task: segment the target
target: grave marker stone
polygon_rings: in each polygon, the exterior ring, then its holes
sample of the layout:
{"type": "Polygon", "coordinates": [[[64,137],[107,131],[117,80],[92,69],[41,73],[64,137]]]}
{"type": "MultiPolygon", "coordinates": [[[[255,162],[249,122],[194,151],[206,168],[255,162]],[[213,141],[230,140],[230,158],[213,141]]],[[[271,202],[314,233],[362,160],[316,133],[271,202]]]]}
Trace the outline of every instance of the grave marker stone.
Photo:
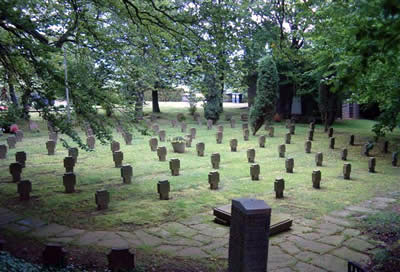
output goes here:
{"type": "Polygon", "coordinates": [[[216,133],[216,142],[217,144],[221,144],[222,142],[223,136],[223,132],[219,131],[216,133]]]}
{"type": "Polygon", "coordinates": [[[278,176],[275,180],[274,185],[274,189],[276,194],[276,198],[279,199],[284,197],[284,194],[283,194],[285,187],[285,182],[283,178],[279,177],[278,176]]]}
{"type": "Polygon", "coordinates": [[[342,149],[341,154],[341,160],[346,161],[347,159],[348,152],[347,148],[343,148],[345,149],[342,149]]]}
{"type": "Polygon", "coordinates": [[[112,141],[111,144],[111,151],[114,152],[119,151],[120,149],[120,143],[116,141],[112,141]]]}
{"type": "Polygon", "coordinates": [[[291,135],[295,135],[295,125],[294,124],[290,124],[289,129],[289,131],[291,135]]]}
{"type": "Polygon", "coordinates": [[[249,129],[245,129],[243,132],[243,135],[244,141],[248,141],[249,139],[249,129]]]}
{"type": "Polygon", "coordinates": [[[260,135],[258,139],[259,143],[259,147],[261,148],[265,148],[266,137],[265,135],[261,135],[261,137],[260,135]]]}
{"type": "Polygon", "coordinates": [[[76,161],[75,160],[72,156],[67,156],[69,157],[65,157],[63,161],[65,170],[68,174],[68,172],[73,172],[73,171],[75,164],[76,161]]]}
{"type": "Polygon", "coordinates": [[[322,166],[323,160],[323,154],[322,152],[318,152],[315,157],[316,166],[322,166]]]}
{"type": "Polygon", "coordinates": [[[331,137],[330,139],[330,143],[329,147],[330,149],[334,149],[335,147],[335,137],[331,137]]]}
{"type": "Polygon", "coordinates": [[[169,200],[170,184],[168,180],[162,180],[157,183],[157,190],[159,195],[159,199],[162,200],[169,200]]]}
{"type": "Polygon", "coordinates": [[[321,171],[319,170],[313,170],[312,176],[312,180],[313,188],[318,189],[320,189],[321,175],[321,171]]]}
{"type": "Polygon", "coordinates": [[[17,182],[21,181],[22,165],[20,163],[16,162],[15,163],[11,163],[9,166],[9,171],[12,177],[12,181],[15,182],[17,182]]]}
{"type": "Polygon", "coordinates": [[[308,137],[307,138],[309,141],[313,141],[314,134],[314,130],[309,130],[308,133],[308,137]]]}
{"type": "Polygon", "coordinates": [[[269,127],[269,135],[268,133],[269,137],[274,137],[274,127],[270,126],[272,127],[269,127]]]}
{"type": "Polygon", "coordinates": [[[220,179],[220,176],[218,171],[210,171],[208,175],[208,181],[211,190],[217,190],[218,188],[219,183],[220,179]]]}
{"type": "Polygon", "coordinates": [[[162,147],[158,147],[157,150],[157,154],[159,158],[159,161],[166,161],[167,149],[165,146],[160,146],[162,147]]]}
{"type": "Polygon", "coordinates": [[[69,148],[68,151],[68,156],[73,157],[76,163],[77,161],[77,160],[79,152],[78,148],[74,147],[75,148],[69,148]]]}
{"type": "Polygon", "coordinates": [[[201,157],[204,156],[205,146],[206,145],[202,142],[198,143],[197,142],[196,147],[197,155],[201,157]]]}
{"type": "Polygon", "coordinates": [[[8,149],[6,145],[5,144],[1,144],[3,145],[0,145],[0,159],[6,159],[7,155],[7,151],[8,149]]]}
{"type": "Polygon", "coordinates": [[[130,252],[128,248],[112,248],[108,255],[107,254],[108,264],[108,269],[113,272],[122,271],[132,271],[135,267],[135,254],[130,252]]]}
{"type": "Polygon", "coordinates": [[[354,146],[355,135],[354,137],[354,135],[350,135],[349,140],[349,145],[354,146]]]}
{"type": "Polygon", "coordinates": [[[213,170],[214,169],[219,169],[220,159],[220,154],[218,153],[212,153],[211,158],[211,162],[213,170]]]}
{"type": "Polygon", "coordinates": [[[32,190],[32,185],[30,181],[28,180],[22,180],[18,182],[17,187],[18,192],[20,197],[20,201],[28,201],[30,198],[30,194],[32,190]]]}
{"type": "Polygon", "coordinates": [[[187,135],[185,135],[185,143],[186,147],[191,147],[192,141],[191,135],[189,134],[187,135]]]}
{"type": "Polygon", "coordinates": [[[87,138],[86,142],[90,150],[93,150],[95,147],[95,138],[94,136],[91,136],[87,137],[87,138]]]}
{"type": "Polygon", "coordinates": [[[393,152],[392,155],[392,166],[396,167],[397,166],[398,158],[398,152],[393,152]]]}
{"type": "Polygon", "coordinates": [[[255,149],[248,149],[247,152],[247,158],[249,163],[254,163],[255,159],[255,155],[256,155],[255,149]]]}
{"type": "Polygon", "coordinates": [[[68,172],[63,175],[63,184],[65,188],[65,193],[74,193],[75,191],[76,180],[76,176],[75,174],[71,172],[68,172]]]}
{"type": "Polygon", "coordinates": [[[123,165],[121,168],[121,175],[124,184],[131,184],[132,180],[133,173],[133,169],[131,165],[127,164],[128,165],[123,165]]]}
{"type": "Polygon", "coordinates": [[[260,168],[259,164],[252,164],[250,167],[250,172],[251,180],[259,180],[260,168]]]}
{"type": "Polygon", "coordinates": [[[328,136],[329,138],[333,137],[333,134],[334,130],[331,126],[328,131],[328,136]]]}
{"type": "Polygon", "coordinates": [[[117,151],[113,153],[113,159],[115,166],[115,168],[119,168],[122,167],[123,157],[124,159],[123,152],[121,151],[117,151]]]}
{"type": "Polygon", "coordinates": [[[371,155],[369,153],[373,148],[374,144],[373,146],[373,143],[369,142],[363,145],[363,155],[367,156],[371,155]]]}
{"type": "Polygon", "coordinates": [[[196,134],[197,132],[196,128],[192,128],[194,127],[190,128],[190,134],[192,139],[195,139],[196,138],[196,134]]]}
{"type": "Polygon", "coordinates": [[[46,142],[46,147],[48,151],[48,155],[54,155],[55,153],[56,142],[52,140],[50,140],[46,142]]]}
{"type": "Polygon", "coordinates": [[[271,216],[271,209],[263,200],[249,199],[242,198],[232,200],[230,233],[229,238],[229,252],[228,257],[229,263],[229,267],[228,271],[233,272],[263,272],[267,271],[269,233],[271,216]]]}
{"type": "Polygon", "coordinates": [[[124,136],[125,144],[128,145],[132,145],[132,143],[133,135],[131,133],[127,132],[125,132],[123,136],[124,136]]]}
{"type": "Polygon", "coordinates": [[[158,139],[154,137],[152,137],[151,139],[150,137],[149,143],[151,151],[153,151],[153,152],[157,150],[158,144],[158,139]]]}
{"type": "Polygon", "coordinates": [[[21,163],[22,168],[25,168],[25,164],[27,157],[26,152],[22,151],[18,151],[20,152],[16,152],[15,156],[16,160],[20,165],[21,163]]]}
{"type": "Polygon", "coordinates": [[[180,164],[180,160],[176,158],[172,158],[171,160],[170,158],[169,164],[171,172],[171,175],[174,176],[179,176],[180,164]]]}
{"type": "Polygon", "coordinates": [[[349,163],[345,163],[343,167],[343,175],[344,179],[350,179],[351,169],[351,164],[349,163]]]}
{"type": "Polygon", "coordinates": [[[376,158],[374,157],[370,157],[372,158],[369,158],[368,166],[370,174],[371,173],[375,173],[376,162],[376,158]]]}
{"type": "Polygon", "coordinates": [[[232,139],[231,138],[230,143],[231,152],[235,152],[237,151],[238,141],[237,139],[232,139]]]}
{"type": "Polygon", "coordinates": [[[160,142],[165,142],[166,135],[166,131],[164,130],[160,130],[159,133],[159,138],[160,142]]]}
{"type": "Polygon", "coordinates": [[[314,131],[315,129],[315,122],[310,122],[309,127],[310,129],[314,131]]]}
{"type": "Polygon", "coordinates": [[[294,159],[292,158],[287,158],[285,161],[286,172],[289,173],[293,173],[294,163],[294,159]]]}
{"type": "Polygon", "coordinates": [[[285,144],[282,144],[278,146],[278,150],[279,156],[280,158],[284,158],[285,156],[286,147],[285,144]]]}
{"type": "Polygon", "coordinates": [[[19,130],[15,132],[16,142],[22,142],[24,135],[22,130],[19,130]]]}
{"type": "Polygon", "coordinates": [[[285,144],[290,144],[291,142],[291,134],[290,133],[286,133],[285,136],[285,144]]]}
{"type": "Polygon", "coordinates": [[[8,148],[10,149],[14,149],[16,145],[16,137],[14,136],[9,136],[7,139],[8,148]]]}
{"type": "Polygon", "coordinates": [[[101,190],[97,190],[95,194],[95,202],[97,206],[97,209],[100,210],[108,209],[108,207],[110,200],[110,195],[108,191],[103,189],[101,190]]]}
{"type": "Polygon", "coordinates": [[[305,143],[305,153],[311,153],[312,143],[310,140],[307,140],[305,143]]]}
{"type": "Polygon", "coordinates": [[[231,118],[230,123],[231,128],[235,128],[236,127],[236,123],[234,119],[232,119],[231,118]]]}
{"type": "Polygon", "coordinates": [[[66,256],[67,254],[66,250],[63,249],[61,245],[57,244],[49,243],[51,244],[46,244],[44,251],[42,253],[42,261],[45,266],[49,266],[64,267],[67,265],[67,260],[66,256]]]}

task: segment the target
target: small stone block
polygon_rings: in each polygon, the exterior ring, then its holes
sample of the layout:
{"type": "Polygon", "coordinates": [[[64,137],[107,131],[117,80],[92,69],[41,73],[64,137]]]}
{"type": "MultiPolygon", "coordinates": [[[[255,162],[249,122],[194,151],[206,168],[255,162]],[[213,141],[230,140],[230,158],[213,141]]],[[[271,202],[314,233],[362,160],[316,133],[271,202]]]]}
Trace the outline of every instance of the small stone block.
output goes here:
{"type": "Polygon", "coordinates": [[[77,160],[79,152],[78,148],[74,147],[75,148],[69,148],[68,151],[68,156],[73,157],[76,163],[77,161],[77,160]]]}
{"type": "Polygon", "coordinates": [[[270,137],[274,137],[274,127],[269,127],[269,131],[268,136],[270,137]]]}
{"type": "Polygon", "coordinates": [[[334,130],[332,127],[328,129],[328,136],[329,138],[333,137],[333,134],[334,130]]]}
{"type": "Polygon", "coordinates": [[[322,152],[318,152],[315,156],[315,160],[316,166],[322,166],[323,160],[323,154],[322,152]]]}
{"type": "Polygon", "coordinates": [[[197,155],[201,157],[204,156],[205,146],[206,145],[202,142],[198,143],[197,142],[196,147],[197,155]]]}
{"type": "Polygon", "coordinates": [[[349,140],[349,145],[354,146],[355,135],[354,137],[354,135],[350,135],[349,140]]]}
{"type": "Polygon", "coordinates": [[[171,172],[171,175],[174,176],[179,176],[180,162],[180,160],[176,158],[172,158],[171,160],[170,158],[169,164],[171,172]]]}
{"type": "Polygon", "coordinates": [[[375,173],[376,162],[376,158],[374,157],[370,157],[372,158],[369,158],[368,166],[370,174],[371,173],[375,173]]]}
{"type": "Polygon", "coordinates": [[[285,138],[285,144],[290,144],[291,142],[291,134],[290,133],[286,133],[285,138]]]}
{"type": "Polygon", "coordinates": [[[169,200],[170,184],[168,180],[162,180],[157,183],[157,191],[159,195],[160,200],[169,200]]]}
{"type": "Polygon", "coordinates": [[[314,170],[312,174],[312,180],[313,188],[318,189],[320,189],[321,173],[321,171],[319,170],[314,170]]]}
{"type": "Polygon", "coordinates": [[[236,152],[237,150],[238,143],[237,139],[231,139],[230,142],[230,146],[231,152],[236,152]]]}
{"type": "Polygon", "coordinates": [[[69,156],[67,157],[65,157],[63,161],[64,165],[64,167],[66,170],[66,172],[73,172],[75,164],[75,159],[73,157],[69,156]]]}
{"type": "Polygon", "coordinates": [[[125,132],[123,136],[124,136],[125,144],[127,145],[131,145],[132,143],[133,135],[131,133],[127,132],[125,132]]]}
{"type": "Polygon", "coordinates": [[[266,137],[265,135],[260,135],[258,139],[259,145],[260,148],[264,148],[265,147],[266,137]]]}
{"type": "Polygon", "coordinates": [[[294,163],[294,159],[292,158],[287,158],[285,162],[286,172],[289,173],[293,173],[294,163]]]}
{"type": "Polygon", "coordinates": [[[16,142],[22,142],[24,135],[23,131],[21,130],[19,130],[15,132],[16,142]]]}
{"type": "Polygon", "coordinates": [[[335,138],[333,137],[330,138],[330,143],[329,147],[330,149],[334,149],[335,147],[335,138]]]}
{"type": "Polygon", "coordinates": [[[196,128],[190,128],[190,134],[192,139],[195,139],[196,137],[197,132],[196,128]]]}
{"type": "Polygon", "coordinates": [[[222,142],[223,137],[223,133],[222,131],[218,131],[216,135],[216,142],[217,144],[221,144],[222,142]]]}
{"type": "Polygon", "coordinates": [[[392,166],[396,167],[397,166],[398,158],[398,153],[400,152],[393,152],[392,155],[392,166]]]}
{"type": "Polygon", "coordinates": [[[157,150],[157,154],[159,158],[159,161],[166,161],[167,152],[167,148],[164,146],[160,146],[162,147],[158,147],[157,150]]]}
{"type": "Polygon", "coordinates": [[[54,140],[50,140],[46,142],[46,147],[48,151],[48,155],[54,155],[55,153],[56,142],[54,140]]]}
{"type": "Polygon", "coordinates": [[[44,265],[49,266],[65,267],[67,264],[67,257],[66,259],[67,252],[63,249],[61,245],[55,244],[46,244],[46,246],[42,254],[42,261],[44,265]]]}
{"type": "Polygon", "coordinates": [[[76,178],[75,174],[71,172],[70,172],[63,174],[63,184],[65,188],[65,193],[73,193],[75,192],[76,178]]]}
{"type": "Polygon", "coordinates": [[[350,179],[351,169],[351,164],[349,163],[345,163],[343,167],[343,175],[344,179],[350,179]]]}
{"type": "Polygon", "coordinates": [[[279,177],[275,179],[274,185],[274,189],[276,194],[276,198],[283,198],[284,196],[283,194],[285,186],[285,182],[283,178],[279,177]]]}
{"type": "Polygon", "coordinates": [[[255,149],[248,149],[247,152],[247,158],[249,163],[254,163],[255,159],[255,155],[256,153],[255,149]]]}
{"type": "Polygon", "coordinates": [[[30,194],[32,190],[32,185],[30,181],[28,180],[20,180],[22,181],[18,182],[17,189],[20,196],[20,200],[23,201],[28,201],[30,198],[30,194]]]}
{"type": "Polygon", "coordinates": [[[243,135],[244,141],[248,141],[249,139],[249,133],[250,135],[249,129],[245,129],[244,131],[243,129],[243,135]]]}
{"type": "Polygon", "coordinates": [[[157,150],[158,144],[158,139],[154,137],[152,137],[149,141],[149,143],[151,151],[155,152],[157,150]]]}
{"type": "Polygon", "coordinates": [[[348,152],[347,148],[343,148],[345,149],[342,149],[341,154],[341,160],[346,161],[347,160],[348,152]]]}
{"type": "Polygon", "coordinates": [[[312,144],[311,140],[307,140],[305,143],[305,153],[311,153],[312,144]]]}
{"type": "Polygon", "coordinates": [[[11,163],[9,166],[9,171],[13,179],[13,182],[17,182],[21,181],[22,165],[20,163],[16,162],[15,163],[11,163]]]}
{"type": "Polygon", "coordinates": [[[21,163],[22,168],[25,168],[25,164],[27,157],[26,152],[22,151],[18,152],[15,153],[16,163],[17,161],[20,165],[21,163]]]}
{"type": "Polygon", "coordinates": [[[108,262],[108,269],[112,271],[112,272],[123,271],[130,271],[134,269],[135,269],[135,265],[136,261],[135,258],[135,254],[131,253],[128,248],[113,248],[109,253],[107,256],[108,262]]]}
{"type": "Polygon", "coordinates": [[[165,142],[166,135],[166,131],[165,130],[161,130],[157,133],[159,133],[159,136],[160,142],[165,142]]]}
{"type": "Polygon", "coordinates": [[[1,146],[0,144],[0,159],[6,159],[7,155],[7,153],[8,149],[6,145],[2,144],[1,146]]]}
{"type": "Polygon", "coordinates": [[[126,184],[131,184],[133,173],[133,169],[131,165],[127,164],[128,165],[123,165],[121,168],[121,176],[123,179],[123,183],[126,184]]]}
{"type": "Polygon", "coordinates": [[[93,150],[95,147],[95,137],[93,136],[89,136],[88,138],[87,136],[86,142],[90,150],[93,150]]]}
{"type": "Polygon", "coordinates": [[[110,145],[111,145],[111,151],[114,152],[115,152],[120,150],[120,143],[116,141],[112,141],[110,145]]]}
{"type": "Polygon", "coordinates": [[[252,164],[250,167],[250,172],[251,180],[259,180],[260,168],[259,164],[252,164]]]}
{"type": "Polygon", "coordinates": [[[216,190],[218,189],[218,185],[220,180],[220,176],[218,171],[210,171],[208,175],[208,181],[211,190],[216,190]]]}
{"type": "Polygon", "coordinates": [[[279,157],[284,158],[285,156],[286,147],[285,144],[281,144],[283,145],[279,145],[278,148],[279,157]]]}
{"type": "Polygon", "coordinates": [[[110,199],[110,195],[108,191],[106,190],[97,190],[95,194],[95,201],[98,210],[103,210],[108,208],[108,206],[110,199]]]}
{"type": "Polygon", "coordinates": [[[115,168],[120,168],[122,165],[122,161],[123,163],[124,156],[122,151],[117,151],[113,153],[113,159],[115,166],[115,168]]]}
{"type": "Polygon", "coordinates": [[[213,153],[211,156],[211,160],[212,168],[215,169],[219,169],[220,159],[220,154],[218,153],[213,153]]]}
{"type": "Polygon", "coordinates": [[[306,138],[310,141],[313,141],[314,134],[314,130],[311,130],[311,128],[308,132],[308,137],[306,138]]]}

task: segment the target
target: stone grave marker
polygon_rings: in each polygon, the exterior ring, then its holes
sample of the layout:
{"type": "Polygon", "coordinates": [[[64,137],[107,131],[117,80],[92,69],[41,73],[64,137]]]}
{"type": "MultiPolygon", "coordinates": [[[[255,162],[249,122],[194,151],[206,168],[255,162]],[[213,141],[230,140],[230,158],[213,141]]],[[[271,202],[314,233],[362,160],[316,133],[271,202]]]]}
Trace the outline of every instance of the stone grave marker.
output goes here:
{"type": "Polygon", "coordinates": [[[346,161],[347,159],[348,152],[347,148],[343,148],[345,149],[342,149],[341,154],[341,160],[346,161]]]}
{"type": "Polygon", "coordinates": [[[119,151],[120,149],[120,143],[116,141],[112,141],[111,144],[111,151],[114,152],[119,151]]]}
{"type": "Polygon", "coordinates": [[[309,141],[313,141],[314,134],[314,130],[309,130],[308,133],[308,137],[307,138],[309,141]]]}
{"type": "Polygon", "coordinates": [[[181,132],[184,133],[186,132],[187,128],[187,126],[185,122],[181,122],[181,132]]]}
{"type": "Polygon", "coordinates": [[[190,134],[192,139],[196,139],[196,135],[197,131],[196,128],[192,127],[191,129],[190,127],[190,134]]]}
{"type": "Polygon", "coordinates": [[[32,190],[32,185],[30,181],[28,180],[22,180],[18,182],[17,187],[18,192],[20,197],[20,201],[28,201],[30,198],[30,194],[32,190]]]}
{"type": "Polygon", "coordinates": [[[343,175],[344,179],[350,179],[351,169],[351,164],[349,163],[345,163],[343,167],[343,175]]]}
{"type": "Polygon", "coordinates": [[[315,127],[315,122],[310,122],[309,127],[310,129],[314,131],[315,127]]]}
{"type": "Polygon", "coordinates": [[[354,137],[354,135],[350,135],[349,140],[349,145],[354,146],[355,135],[354,137]]]}
{"type": "Polygon", "coordinates": [[[223,136],[223,132],[219,131],[216,133],[216,142],[217,144],[221,144],[222,142],[223,136]]]}
{"type": "Polygon", "coordinates": [[[76,180],[76,176],[75,174],[71,172],[68,172],[63,175],[63,184],[65,188],[65,193],[74,193],[75,191],[76,180]]]}
{"type": "Polygon", "coordinates": [[[330,149],[334,149],[335,147],[335,137],[331,137],[330,139],[330,143],[329,147],[330,149]]]}
{"type": "Polygon", "coordinates": [[[121,151],[117,151],[113,153],[113,159],[115,166],[115,168],[119,168],[122,167],[123,157],[124,159],[123,152],[121,151]]]}
{"type": "Polygon", "coordinates": [[[171,125],[174,129],[177,125],[177,121],[175,120],[171,120],[171,125]]]}
{"type": "Polygon", "coordinates": [[[95,202],[97,206],[97,209],[100,210],[108,209],[109,201],[110,203],[110,195],[108,191],[104,189],[100,190],[97,190],[95,194],[95,202]]]}
{"type": "Polygon", "coordinates": [[[95,147],[95,137],[93,136],[89,136],[88,138],[87,136],[86,142],[90,150],[93,150],[95,147]]]}
{"type": "Polygon", "coordinates": [[[392,155],[392,166],[396,167],[397,166],[398,158],[398,152],[393,152],[392,155]]]}
{"type": "Polygon", "coordinates": [[[6,159],[7,155],[8,148],[7,147],[5,144],[1,144],[3,145],[0,145],[0,159],[6,159]]]}
{"type": "Polygon", "coordinates": [[[45,266],[65,267],[67,264],[67,254],[66,250],[63,249],[61,245],[52,243],[50,243],[45,245],[45,249],[42,253],[42,261],[45,266]]]}
{"type": "Polygon", "coordinates": [[[242,130],[245,130],[249,128],[248,123],[242,123],[242,130]]]}
{"type": "Polygon", "coordinates": [[[272,127],[269,127],[269,131],[268,136],[270,137],[274,137],[274,127],[270,126],[272,127]]]}
{"type": "Polygon", "coordinates": [[[285,144],[282,144],[278,146],[278,150],[279,156],[280,158],[284,158],[285,156],[286,148],[285,144]]]}
{"type": "Polygon", "coordinates": [[[210,130],[212,129],[213,121],[209,119],[207,121],[207,129],[210,130]]]}
{"type": "Polygon", "coordinates": [[[236,127],[236,123],[234,119],[232,119],[231,118],[230,123],[231,128],[235,128],[236,127]]]}
{"type": "Polygon", "coordinates": [[[371,143],[369,142],[365,144],[364,143],[362,151],[363,155],[367,156],[371,155],[369,153],[373,148],[374,145],[371,143]]]}
{"type": "Polygon", "coordinates": [[[284,197],[284,194],[283,194],[285,187],[285,182],[283,178],[279,177],[278,176],[275,180],[274,185],[274,189],[276,194],[276,198],[279,199],[284,197]]]}
{"type": "Polygon", "coordinates": [[[73,172],[76,160],[75,162],[75,159],[71,156],[67,156],[69,157],[65,157],[63,161],[65,170],[66,173],[71,172],[73,172]]]}
{"type": "Polygon", "coordinates": [[[291,135],[295,135],[295,125],[294,124],[290,124],[289,129],[289,131],[291,135]]]}
{"type": "Polygon", "coordinates": [[[152,137],[151,139],[150,137],[149,143],[151,151],[153,151],[153,152],[157,150],[158,144],[158,139],[154,137],[152,137]]]}
{"type": "Polygon", "coordinates": [[[323,154],[322,152],[318,152],[315,157],[316,166],[322,166],[323,160],[323,154]]]}
{"type": "Polygon", "coordinates": [[[217,190],[218,188],[219,183],[220,179],[220,176],[218,171],[210,171],[208,175],[208,181],[211,190],[217,190]]]}
{"type": "Polygon", "coordinates": [[[230,146],[231,152],[235,152],[237,151],[238,141],[237,139],[231,139],[230,142],[230,146]]]}
{"type": "Polygon", "coordinates": [[[258,164],[252,164],[250,167],[250,172],[251,180],[259,180],[260,169],[260,165],[258,164]]]}
{"type": "Polygon", "coordinates": [[[313,170],[312,176],[312,180],[313,188],[318,189],[320,189],[321,175],[321,171],[319,170],[313,170]]]}
{"type": "Polygon", "coordinates": [[[179,176],[180,164],[180,160],[176,158],[171,158],[169,162],[169,166],[171,171],[171,175],[174,176],[179,176]]]}
{"type": "Polygon", "coordinates": [[[135,259],[135,254],[130,252],[128,248],[112,248],[110,252],[107,254],[108,264],[108,269],[111,271],[132,271],[135,267],[136,260],[135,259]]]}
{"type": "Polygon", "coordinates": [[[160,146],[162,147],[158,147],[157,150],[157,154],[159,158],[159,161],[166,161],[167,152],[167,148],[164,146],[160,146]]]}
{"type": "Polygon", "coordinates": [[[371,173],[375,173],[376,162],[376,158],[374,157],[370,157],[372,158],[369,158],[368,166],[370,174],[371,173]]]}
{"type": "Polygon", "coordinates": [[[328,136],[329,138],[333,137],[333,134],[334,130],[331,126],[328,130],[328,136]]]}
{"type": "Polygon", "coordinates": [[[8,148],[10,149],[14,149],[16,146],[16,137],[14,136],[9,136],[7,139],[8,148]]]}
{"type": "Polygon", "coordinates": [[[40,132],[40,131],[39,127],[37,123],[31,120],[29,122],[29,130],[32,132],[40,132]]]}
{"type": "Polygon", "coordinates": [[[16,163],[17,161],[20,165],[21,163],[22,168],[25,168],[25,164],[27,157],[26,152],[22,151],[20,151],[15,153],[16,163]]]}
{"type": "Polygon", "coordinates": [[[196,147],[197,155],[201,157],[204,156],[205,146],[206,145],[202,142],[198,143],[197,142],[196,147]]]}
{"type": "Polygon", "coordinates": [[[124,136],[125,144],[128,145],[132,145],[132,143],[133,135],[131,133],[127,132],[125,132],[123,136],[124,136]]]}
{"type": "Polygon", "coordinates": [[[77,161],[77,157],[78,159],[79,152],[78,148],[74,147],[75,148],[69,148],[68,151],[68,156],[73,157],[76,163],[77,161]]]}
{"type": "Polygon", "coordinates": [[[157,183],[157,191],[159,195],[159,199],[162,200],[169,200],[170,184],[168,180],[162,180],[157,183]]]}
{"type": "Polygon", "coordinates": [[[285,161],[286,172],[289,173],[293,173],[294,163],[294,159],[292,158],[287,158],[285,161]]]}
{"type": "Polygon", "coordinates": [[[46,146],[48,153],[48,155],[54,155],[55,153],[56,142],[52,140],[50,140],[46,142],[46,146]]]}
{"type": "Polygon", "coordinates": [[[212,153],[211,158],[211,162],[213,170],[214,169],[219,169],[220,159],[220,154],[218,153],[212,153]]]}
{"type": "Polygon", "coordinates": [[[285,144],[290,144],[291,142],[291,134],[290,133],[286,133],[285,136],[285,144]]]}
{"type": "Polygon", "coordinates": [[[241,199],[232,199],[230,232],[229,236],[228,271],[233,272],[263,272],[267,271],[269,234],[271,217],[271,208],[262,200],[241,198],[241,199]]]}
{"type": "Polygon", "coordinates": [[[264,135],[260,135],[258,139],[260,149],[261,148],[265,148],[266,136],[264,135]]]}
{"type": "Polygon", "coordinates": [[[160,142],[165,142],[166,135],[166,131],[164,130],[160,130],[159,133],[159,138],[160,142]]]}
{"type": "Polygon", "coordinates": [[[131,184],[132,180],[133,173],[133,169],[131,165],[127,164],[122,166],[120,172],[121,170],[121,175],[124,184],[131,184]]]}
{"type": "Polygon", "coordinates": [[[244,129],[243,131],[243,135],[244,141],[248,141],[249,139],[249,129],[244,129]]]}
{"type": "Polygon", "coordinates": [[[383,147],[383,153],[385,153],[385,154],[389,152],[389,141],[385,141],[383,147]]]}
{"type": "Polygon", "coordinates": [[[22,142],[24,135],[23,131],[21,130],[19,130],[15,132],[16,142],[22,142]]]}
{"type": "Polygon", "coordinates": [[[9,171],[12,177],[12,181],[15,182],[17,182],[21,181],[22,165],[20,163],[16,162],[15,163],[11,163],[9,166],[9,171]]]}
{"type": "Polygon", "coordinates": [[[247,150],[247,155],[248,163],[254,163],[255,161],[255,157],[256,153],[255,149],[251,149],[253,148],[247,150]]]}
{"type": "Polygon", "coordinates": [[[185,136],[185,139],[186,147],[191,147],[192,142],[192,138],[190,134],[189,134],[185,136]]]}
{"type": "Polygon", "coordinates": [[[305,153],[311,153],[312,143],[310,140],[307,140],[305,143],[304,148],[305,146],[305,153]]]}

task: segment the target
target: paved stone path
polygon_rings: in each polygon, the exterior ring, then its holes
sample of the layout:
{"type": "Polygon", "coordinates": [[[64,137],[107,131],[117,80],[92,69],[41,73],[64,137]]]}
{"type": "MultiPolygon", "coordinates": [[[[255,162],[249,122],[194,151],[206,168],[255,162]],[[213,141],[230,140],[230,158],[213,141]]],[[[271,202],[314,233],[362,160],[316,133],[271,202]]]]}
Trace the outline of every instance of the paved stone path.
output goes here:
{"type": "MultiPolygon", "coordinates": [[[[383,209],[400,197],[400,193],[392,193],[387,197],[376,197],[358,205],[350,206],[341,211],[335,211],[317,220],[294,218],[292,230],[275,236],[270,239],[268,263],[268,270],[277,272],[304,271],[347,271],[347,259],[363,264],[367,264],[380,242],[370,240],[367,236],[361,235],[360,231],[356,229],[354,220],[383,209]]],[[[183,221],[167,223],[158,227],[139,230],[133,232],[91,231],[71,228],[56,224],[49,224],[34,218],[25,218],[7,209],[0,208],[0,228],[26,233],[32,236],[42,238],[48,241],[81,246],[98,246],[106,248],[117,247],[130,247],[134,248],[149,247],[171,255],[185,257],[214,259],[219,258],[228,259],[228,252],[229,228],[212,222],[213,218],[212,213],[199,214],[183,221]]]]}

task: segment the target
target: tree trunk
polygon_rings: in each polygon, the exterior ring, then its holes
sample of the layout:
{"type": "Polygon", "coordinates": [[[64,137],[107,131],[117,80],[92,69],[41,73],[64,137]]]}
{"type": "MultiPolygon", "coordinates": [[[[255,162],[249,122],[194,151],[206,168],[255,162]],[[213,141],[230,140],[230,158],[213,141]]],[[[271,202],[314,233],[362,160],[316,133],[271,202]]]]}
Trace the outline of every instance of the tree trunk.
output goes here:
{"type": "Polygon", "coordinates": [[[143,94],[142,92],[138,92],[136,97],[135,106],[135,119],[140,120],[144,119],[143,118],[143,94]]]}
{"type": "Polygon", "coordinates": [[[158,91],[156,90],[152,90],[152,112],[155,113],[160,113],[159,101],[158,96],[158,91]]]}
{"type": "Polygon", "coordinates": [[[10,78],[8,82],[9,88],[9,92],[12,103],[17,107],[18,107],[18,99],[15,93],[14,85],[11,81],[10,78]]]}
{"type": "Polygon", "coordinates": [[[248,101],[248,106],[249,108],[253,105],[257,90],[257,80],[258,76],[256,72],[248,75],[247,78],[248,94],[247,93],[248,101]]]}

